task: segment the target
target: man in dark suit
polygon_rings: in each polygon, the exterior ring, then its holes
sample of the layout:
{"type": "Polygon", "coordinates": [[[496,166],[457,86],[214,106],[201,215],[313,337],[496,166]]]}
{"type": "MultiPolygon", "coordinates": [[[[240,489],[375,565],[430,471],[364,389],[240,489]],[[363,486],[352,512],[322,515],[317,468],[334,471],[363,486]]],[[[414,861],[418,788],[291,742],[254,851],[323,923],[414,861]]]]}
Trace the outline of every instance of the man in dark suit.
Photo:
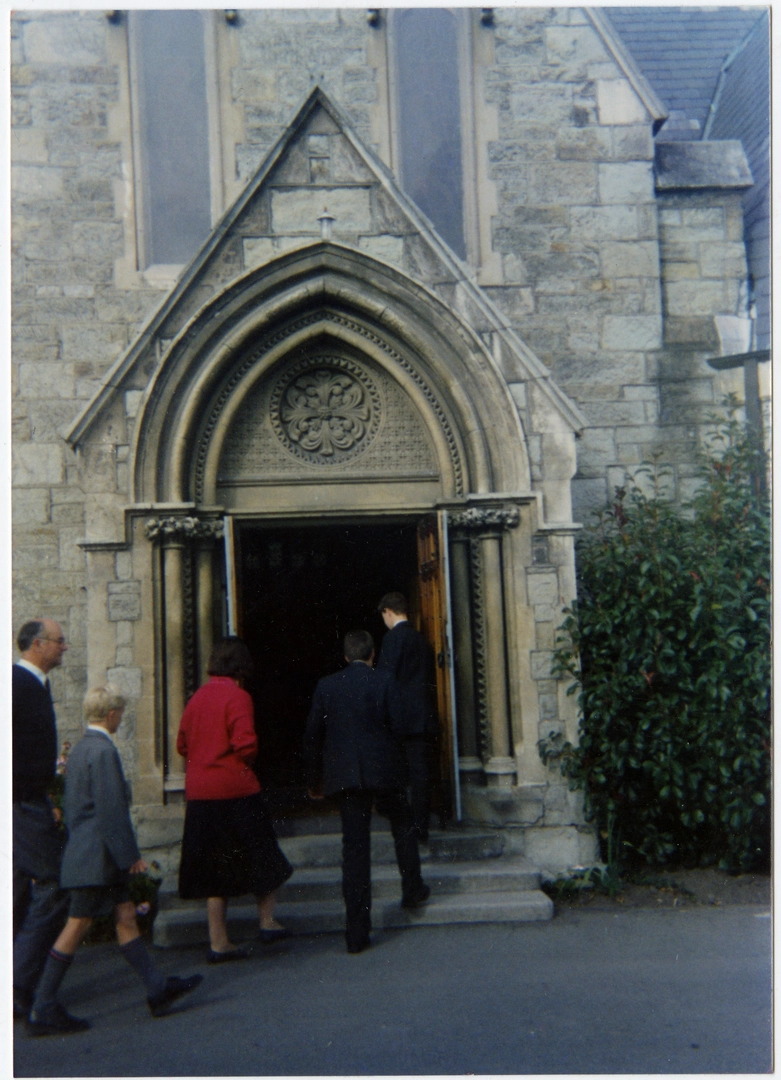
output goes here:
{"type": "Polygon", "coordinates": [[[390,821],[402,884],[402,906],[411,910],[427,900],[431,892],[421,878],[418,844],[414,836],[412,813],[402,785],[403,767],[397,743],[390,731],[388,706],[389,678],[373,670],[374,643],[367,631],[352,631],[344,637],[346,669],[318,681],[304,736],[304,754],[311,797],[334,796],[340,809],[343,839],[342,889],[346,908],[346,939],[348,952],[357,953],[369,946],[371,897],[370,827],[372,806],[390,821]]]}
{"type": "Polygon", "coordinates": [[[57,754],[56,722],[47,675],[52,669],[60,665],[67,646],[61,627],[51,618],[26,621],[16,639],[22,657],[12,670],[12,763],[13,897],[14,919],[13,968],[14,1018],[25,1017],[29,1011],[34,990],[49,949],[61,930],[67,915],[67,894],[59,888],[60,867],[64,838],[58,829],[47,793],[55,777],[57,754]]]}
{"type": "Polygon", "coordinates": [[[433,742],[438,729],[434,703],[436,693],[433,651],[425,638],[408,622],[408,603],[403,593],[394,592],[384,595],[377,607],[388,630],[383,639],[376,670],[388,674],[392,681],[391,711],[392,729],[399,739],[406,759],[407,773],[417,839],[422,843],[428,843],[431,805],[431,763],[433,742]]]}

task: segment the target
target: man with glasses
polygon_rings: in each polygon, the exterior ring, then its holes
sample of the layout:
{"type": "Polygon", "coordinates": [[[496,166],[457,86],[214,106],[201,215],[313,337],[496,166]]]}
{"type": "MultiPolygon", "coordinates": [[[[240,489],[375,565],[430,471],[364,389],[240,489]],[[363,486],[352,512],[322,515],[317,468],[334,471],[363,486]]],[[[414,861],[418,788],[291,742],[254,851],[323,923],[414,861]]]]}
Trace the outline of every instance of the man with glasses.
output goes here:
{"type": "Polygon", "coordinates": [[[48,795],[56,773],[57,747],[56,721],[48,680],[48,672],[60,665],[67,646],[61,627],[50,618],[27,621],[18,632],[17,643],[22,658],[13,666],[12,681],[13,863],[14,944],[13,957],[14,1018],[22,1018],[29,1012],[35,987],[49,950],[64,925],[67,914],[67,894],[58,887],[64,838],[58,829],[48,795]]]}

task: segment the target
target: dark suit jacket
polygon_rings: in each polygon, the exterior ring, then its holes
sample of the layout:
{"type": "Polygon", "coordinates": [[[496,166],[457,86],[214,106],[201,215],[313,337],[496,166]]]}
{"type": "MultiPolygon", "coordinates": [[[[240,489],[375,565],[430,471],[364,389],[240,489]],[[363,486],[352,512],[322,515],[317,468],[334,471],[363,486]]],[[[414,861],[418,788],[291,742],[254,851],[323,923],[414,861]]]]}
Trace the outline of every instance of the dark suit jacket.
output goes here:
{"type": "Polygon", "coordinates": [[[60,881],[63,888],[78,888],[114,884],[140,857],[130,818],[128,791],[118,752],[109,738],[100,732],[88,730],[68,758],[64,802],[64,817],[70,834],[63,856],[60,881]]]}
{"type": "Polygon", "coordinates": [[[13,802],[43,799],[55,776],[57,753],[57,739],[55,715],[49,692],[33,673],[15,663],[12,670],[12,724],[13,802]]]}
{"type": "Polygon", "coordinates": [[[437,720],[434,706],[435,696],[435,680],[433,651],[424,636],[404,620],[387,631],[383,639],[377,666],[378,672],[386,672],[392,679],[391,713],[393,731],[400,736],[433,735],[437,730],[437,720]]]}
{"type": "Polygon", "coordinates": [[[328,795],[351,789],[384,789],[398,787],[402,783],[403,767],[398,746],[390,731],[388,706],[389,678],[357,660],[341,671],[320,680],[315,691],[304,737],[304,754],[309,787],[322,787],[323,794],[328,795]]]}

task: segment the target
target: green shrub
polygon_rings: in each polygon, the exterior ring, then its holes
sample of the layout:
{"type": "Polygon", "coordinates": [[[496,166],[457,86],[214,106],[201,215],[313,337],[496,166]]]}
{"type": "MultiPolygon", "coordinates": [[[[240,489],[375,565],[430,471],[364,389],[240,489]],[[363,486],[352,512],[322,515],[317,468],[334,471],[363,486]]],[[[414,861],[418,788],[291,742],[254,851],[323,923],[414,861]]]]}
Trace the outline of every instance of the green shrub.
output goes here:
{"type": "Polygon", "coordinates": [[[732,870],[766,866],[769,858],[770,708],[770,541],[768,508],[755,480],[764,470],[764,455],[733,418],[717,425],[709,450],[701,464],[702,482],[692,502],[680,513],[660,493],[663,475],[650,466],[641,479],[652,493],[644,493],[640,486],[617,490],[614,504],[601,513],[578,545],[578,602],[565,612],[553,672],[573,678],[569,693],[579,693],[581,718],[577,748],[553,733],[538,746],[544,761],[557,760],[573,786],[583,789],[587,815],[597,823],[601,837],[614,836],[621,863],[712,865],[732,870]]]}

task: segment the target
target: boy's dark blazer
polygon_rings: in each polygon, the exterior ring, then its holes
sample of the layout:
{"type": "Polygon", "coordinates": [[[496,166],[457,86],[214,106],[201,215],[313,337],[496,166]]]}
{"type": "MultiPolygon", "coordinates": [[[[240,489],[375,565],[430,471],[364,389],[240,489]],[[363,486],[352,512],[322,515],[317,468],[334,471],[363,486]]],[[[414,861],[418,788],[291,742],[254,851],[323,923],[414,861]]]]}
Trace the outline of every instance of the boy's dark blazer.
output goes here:
{"type": "Polygon", "coordinates": [[[406,621],[402,621],[386,632],[383,638],[377,665],[377,672],[386,672],[392,679],[390,706],[394,733],[402,737],[433,735],[438,730],[434,706],[435,680],[433,651],[423,635],[406,621]]]}
{"type": "Polygon", "coordinates": [[[110,885],[118,882],[126,871],[141,858],[130,819],[128,791],[119,755],[110,738],[99,731],[89,729],[68,757],[64,801],[64,815],[69,835],[62,862],[60,882],[63,889],[110,885]]]}
{"type": "Polygon", "coordinates": [[[357,660],[342,670],[319,681],[314,694],[304,737],[304,754],[309,787],[321,788],[325,796],[352,789],[382,789],[399,788],[402,782],[403,766],[398,746],[390,730],[388,700],[390,684],[387,676],[357,660]]]}

